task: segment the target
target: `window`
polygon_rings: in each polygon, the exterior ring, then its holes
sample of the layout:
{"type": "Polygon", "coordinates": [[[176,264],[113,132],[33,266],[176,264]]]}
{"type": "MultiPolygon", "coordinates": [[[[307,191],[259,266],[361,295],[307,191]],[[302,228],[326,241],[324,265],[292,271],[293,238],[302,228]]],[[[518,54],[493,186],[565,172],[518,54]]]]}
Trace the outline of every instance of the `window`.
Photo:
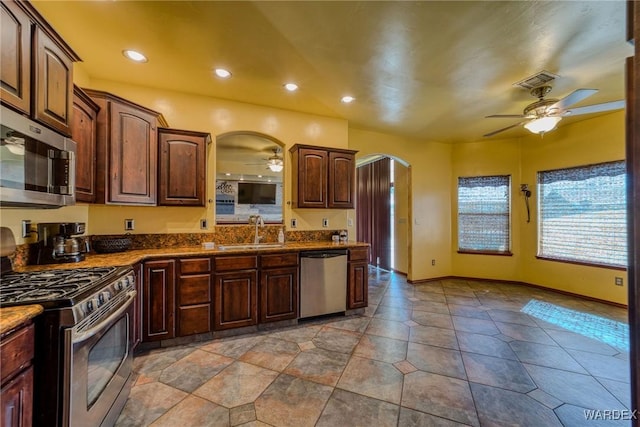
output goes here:
{"type": "Polygon", "coordinates": [[[458,248],[460,252],[494,253],[501,254],[510,254],[510,176],[489,176],[485,177],[458,177],[458,248]]]}
{"type": "Polygon", "coordinates": [[[538,257],[617,267],[625,267],[627,263],[626,180],[626,170],[624,161],[620,161],[573,168],[538,172],[539,232],[538,257]]]}

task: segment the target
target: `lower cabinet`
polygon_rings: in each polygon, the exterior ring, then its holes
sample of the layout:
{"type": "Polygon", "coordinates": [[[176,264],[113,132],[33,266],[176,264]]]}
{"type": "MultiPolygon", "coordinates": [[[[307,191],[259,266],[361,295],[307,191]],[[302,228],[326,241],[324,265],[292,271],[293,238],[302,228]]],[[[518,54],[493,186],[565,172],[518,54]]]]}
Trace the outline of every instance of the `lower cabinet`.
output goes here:
{"type": "Polygon", "coordinates": [[[348,273],[347,296],[347,309],[354,309],[363,308],[368,306],[368,248],[349,249],[348,273]]]}
{"type": "Polygon", "coordinates": [[[179,275],[177,283],[176,299],[177,336],[185,336],[212,331],[212,276],[211,272],[212,260],[209,256],[202,258],[179,259],[179,275]]]}
{"type": "Polygon", "coordinates": [[[143,285],[143,292],[142,296],[143,304],[143,341],[147,342],[152,341],[156,341],[175,337],[175,320],[174,316],[175,306],[175,260],[156,260],[144,262],[143,285]]]}
{"type": "Polygon", "coordinates": [[[284,254],[272,254],[262,255],[260,263],[261,267],[259,291],[260,302],[259,313],[259,317],[260,323],[272,322],[286,320],[296,319],[298,315],[298,253],[286,253],[284,254]]]}
{"type": "Polygon", "coordinates": [[[214,258],[215,267],[214,286],[214,319],[213,324],[214,330],[221,330],[256,325],[258,320],[257,313],[257,256],[229,256],[214,258]]]}
{"type": "Polygon", "coordinates": [[[0,367],[1,390],[0,395],[0,425],[9,427],[32,426],[33,410],[33,371],[32,360],[34,356],[34,326],[32,324],[1,337],[0,352],[2,356],[2,363],[0,367]]]}

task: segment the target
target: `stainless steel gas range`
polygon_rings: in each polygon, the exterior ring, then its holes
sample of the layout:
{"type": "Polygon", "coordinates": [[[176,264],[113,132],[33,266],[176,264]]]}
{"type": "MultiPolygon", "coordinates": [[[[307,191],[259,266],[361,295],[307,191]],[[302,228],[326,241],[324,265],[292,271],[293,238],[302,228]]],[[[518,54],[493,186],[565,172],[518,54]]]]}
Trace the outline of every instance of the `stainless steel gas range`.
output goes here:
{"type": "Polygon", "coordinates": [[[36,319],[36,350],[34,392],[34,425],[49,426],[113,426],[128,397],[132,380],[132,347],[134,302],[136,297],[134,272],[129,267],[108,267],[104,268],[82,268],[23,273],[10,272],[2,275],[0,286],[0,307],[31,304],[41,304],[45,309],[43,315],[36,319]]]}

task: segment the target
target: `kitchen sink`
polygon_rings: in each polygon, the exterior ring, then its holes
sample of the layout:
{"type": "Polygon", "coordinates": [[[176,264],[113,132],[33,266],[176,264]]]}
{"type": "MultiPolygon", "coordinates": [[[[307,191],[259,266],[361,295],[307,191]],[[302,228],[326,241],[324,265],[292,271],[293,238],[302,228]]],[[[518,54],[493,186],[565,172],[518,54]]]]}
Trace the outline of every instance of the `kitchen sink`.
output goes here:
{"type": "Polygon", "coordinates": [[[223,250],[232,250],[257,249],[276,248],[280,248],[285,246],[283,244],[275,243],[271,244],[269,243],[265,243],[261,244],[234,244],[218,245],[218,249],[223,250]]]}

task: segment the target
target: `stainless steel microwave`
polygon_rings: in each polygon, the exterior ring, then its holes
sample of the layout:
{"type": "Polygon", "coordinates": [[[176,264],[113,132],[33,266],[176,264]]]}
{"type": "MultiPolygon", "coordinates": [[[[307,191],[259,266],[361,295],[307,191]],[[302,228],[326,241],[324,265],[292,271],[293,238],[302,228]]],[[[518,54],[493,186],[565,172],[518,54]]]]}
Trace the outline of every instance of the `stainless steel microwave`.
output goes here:
{"type": "Polygon", "coordinates": [[[75,159],[76,145],[74,141],[55,132],[4,106],[1,106],[0,159],[0,207],[55,208],[75,204],[75,159]]]}

